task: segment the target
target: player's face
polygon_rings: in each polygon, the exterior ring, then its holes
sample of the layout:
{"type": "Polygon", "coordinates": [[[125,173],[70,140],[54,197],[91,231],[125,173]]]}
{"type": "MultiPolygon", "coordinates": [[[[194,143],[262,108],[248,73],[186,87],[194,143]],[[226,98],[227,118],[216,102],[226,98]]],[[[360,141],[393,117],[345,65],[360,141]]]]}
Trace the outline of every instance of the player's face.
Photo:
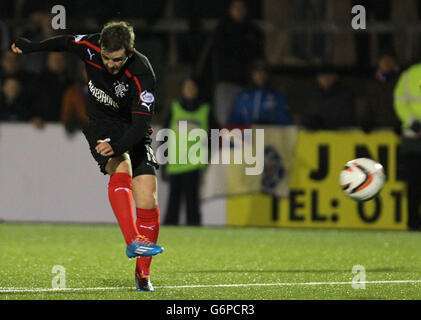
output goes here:
{"type": "Polygon", "coordinates": [[[106,68],[108,72],[114,75],[118,73],[124,65],[128,58],[128,56],[127,56],[124,48],[121,49],[117,51],[110,52],[103,50],[101,50],[101,56],[103,63],[106,68]]]}

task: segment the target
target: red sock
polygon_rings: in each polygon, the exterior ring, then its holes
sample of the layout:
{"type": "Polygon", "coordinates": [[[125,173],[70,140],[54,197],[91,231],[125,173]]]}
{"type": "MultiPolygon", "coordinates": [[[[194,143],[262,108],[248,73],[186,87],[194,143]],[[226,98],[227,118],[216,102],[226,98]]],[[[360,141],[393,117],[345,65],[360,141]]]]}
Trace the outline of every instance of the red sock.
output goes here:
{"type": "MultiPolygon", "coordinates": [[[[148,209],[136,208],[136,214],[137,218],[136,223],[137,229],[139,234],[146,236],[151,242],[156,243],[158,238],[160,223],[160,214],[159,207],[157,206],[152,209],[148,209]]],[[[147,278],[150,274],[150,268],[152,257],[143,257],[137,259],[136,268],[136,274],[147,278]]]]}
{"type": "Polygon", "coordinates": [[[108,189],[109,200],[127,244],[128,246],[132,242],[137,234],[137,231],[134,218],[134,205],[132,191],[132,178],[129,174],[123,173],[114,173],[110,178],[108,189]]]}

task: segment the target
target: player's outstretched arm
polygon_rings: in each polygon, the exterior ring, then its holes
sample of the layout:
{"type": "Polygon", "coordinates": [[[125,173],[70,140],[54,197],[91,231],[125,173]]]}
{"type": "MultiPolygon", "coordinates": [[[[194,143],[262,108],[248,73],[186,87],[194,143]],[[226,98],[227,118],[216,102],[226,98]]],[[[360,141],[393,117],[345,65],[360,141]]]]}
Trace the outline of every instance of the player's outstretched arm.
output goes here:
{"type": "Polygon", "coordinates": [[[40,42],[34,42],[27,39],[21,37],[15,40],[11,47],[12,52],[19,54],[24,54],[41,51],[69,51],[69,42],[73,37],[66,35],[64,36],[58,36],[46,39],[40,42]]]}

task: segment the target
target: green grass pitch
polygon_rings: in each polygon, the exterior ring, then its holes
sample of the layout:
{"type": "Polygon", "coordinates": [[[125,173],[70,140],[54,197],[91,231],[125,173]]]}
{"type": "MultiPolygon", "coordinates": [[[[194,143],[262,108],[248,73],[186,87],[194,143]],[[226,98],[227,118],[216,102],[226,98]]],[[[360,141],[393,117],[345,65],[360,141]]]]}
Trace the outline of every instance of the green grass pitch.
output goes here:
{"type": "Polygon", "coordinates": [[[134,260],[126,259],[124,240],[117,225],[31,224],[2,223],[0,227],[0,300],[45,299],[87,299],[220,300],[348,299],[421,299],[421,256],[420,252],[421,232],[311,230],[260,228],[161,227],[159,242],[166,250],[153,259],[151,279],[155,287],[155,292],[134,292],[134,260]],[[65,267],[66,289],[59,291],[52,291],[53,268],[56,264],[65,267]],[[359,264],[365,268],[365,288],[355,289],[352,285],[353,277],[362,277],[362,272],[352,273],[352,267],[359,264]]]}

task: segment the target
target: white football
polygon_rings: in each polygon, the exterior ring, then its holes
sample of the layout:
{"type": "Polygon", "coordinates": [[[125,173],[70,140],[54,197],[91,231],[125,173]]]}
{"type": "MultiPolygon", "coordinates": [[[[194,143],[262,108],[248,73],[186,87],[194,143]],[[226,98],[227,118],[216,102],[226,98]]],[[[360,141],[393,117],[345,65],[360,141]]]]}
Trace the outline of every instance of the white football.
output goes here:
{"type": "Polygon", "coordinates": [[[374,198],[381,190],[385,181],[385,173],[381,164],[369,158],[359,158],[347,162],[344,168],[340,173],[340,185],[345,194],[358,201],[365,201],[374,198]]]}

